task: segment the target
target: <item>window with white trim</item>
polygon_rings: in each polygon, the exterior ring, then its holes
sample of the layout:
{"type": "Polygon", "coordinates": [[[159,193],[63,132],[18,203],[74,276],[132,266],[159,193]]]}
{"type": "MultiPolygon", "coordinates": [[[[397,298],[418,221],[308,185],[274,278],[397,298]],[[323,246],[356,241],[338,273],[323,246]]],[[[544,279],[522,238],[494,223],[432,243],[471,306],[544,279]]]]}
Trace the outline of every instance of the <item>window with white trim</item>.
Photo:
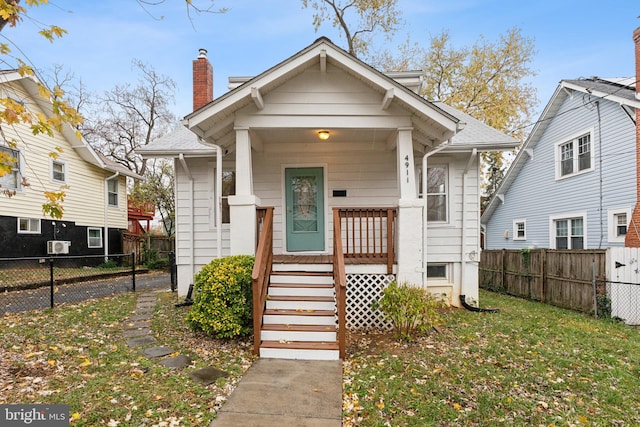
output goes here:
{"type": "Polygon", "coordinates": [[[557,218],[553,220],[553,227],[554,249],[584,249],[585,247],[584,243],[585,239],[584,226],[584,217],[575,217],[573,218],[557,218]]]}
{"type": "Polygon", "coordinates": [[[446,222],[448,219],[448,201],[447,168],[446,166],[435,166],[427,168],[427,197],[426,201],[427,209],[427,222],[446,222]]]}
{"type": "Polygon", "coordinates": [[[102,235],[102,228],[89,227],[87,228],[88,246],[90,248],[103,248],[102,235]]]}
{"type": "Polygon", "coordinates": [[[513,220],[513,240],[526,240],[526,220],[523,219],[513,220]]]}
{"type": "Polygon", "coordinates": [[[51,179],[56,182],[66,183],[66,163],[56,160],[52,160],[51,165],[51,179]]]}
{"type": "Polygon", "coordinates": [[[631,208],[622,208],[618,209],[608,209],[608,242],[617,242],[621,243],[624,242],[631,216],[631,208]]]}
{"type": "Polygon", "coordinates": [[[427,278],[431,280],[448,280],[448,264],[444,263],[427,263],[427,278]]]}
{"type": "Polygon", "coordinates": [[[18,234],[41,234],[41,223],[40,219],[28,218],[18,218],[17,222],[18,224],[18,234]]]}
{"type": "Polygon", "coordinates": [[[569,140],[556,145],[556,161],[557,165],[556,175],[556,179],[560,179],[589,171],[593,169],[593,152],[591,132],[587,132],[580,135],[569,140]]]}
{"type": "Polygon", "coordinates": [[[19,176],[20,170],[20,152],[5,146],[0,146],[0,167],[4,174],[0,178],[0,190],[17,190],[20,182],[19,176]]]}
{"type": "Polygon", "coordinates": [[[108,201],[108,205],[114,207],[118,207],[118,200],[119,192],[118,194],[119,186],[119,182],[117,177],[107,181],[108,201]]]}

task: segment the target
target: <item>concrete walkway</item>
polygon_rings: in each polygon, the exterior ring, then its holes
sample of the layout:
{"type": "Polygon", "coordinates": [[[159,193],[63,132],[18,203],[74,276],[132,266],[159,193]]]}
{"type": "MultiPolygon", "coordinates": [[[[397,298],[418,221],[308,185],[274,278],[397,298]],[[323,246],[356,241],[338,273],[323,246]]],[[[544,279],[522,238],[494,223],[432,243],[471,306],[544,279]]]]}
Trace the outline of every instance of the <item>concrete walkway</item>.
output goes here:
{"type": "Polygon", "coordinates": [[[266,359],[258,359],[244,375],[237,387],[217,414],[217,418],[212,422],[211,427],[288,427],[340,427],[342,423],[342,361],[321,361],[266,359]]]}

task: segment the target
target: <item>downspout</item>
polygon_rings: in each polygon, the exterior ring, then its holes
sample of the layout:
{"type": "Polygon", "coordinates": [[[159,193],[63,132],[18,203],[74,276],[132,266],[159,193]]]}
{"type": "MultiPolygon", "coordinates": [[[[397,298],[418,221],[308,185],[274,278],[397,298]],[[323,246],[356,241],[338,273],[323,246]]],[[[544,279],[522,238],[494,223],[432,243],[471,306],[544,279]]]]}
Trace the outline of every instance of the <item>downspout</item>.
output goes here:
{"type": "Polygon", "coordinates": [[[427,240],[427,230],[428,226],[427,215],[427,159],[433,155],[443,150],[451,144],[451,140],[447,140],[439,145],[434,149],[424,154],[422,161],[422,194],[424,203],[422,223],[423,251],[423,258],[422,263],[423,267],[422,276],[422,282],[424,288],[427,284],[427,251],[428,247],[427,240]]]}
{"type": "MultiPolygon", "coordinates": [[[[221,209],[222,199],[222,148],[218,145],[207,143],[206,145],[212,146],[216,151],[216,186],[215,190],[216,198],[215,207],[216,229],[217,258],[222,258],[222,213],[221,209]]],[[[189,200],[190,206],[190,230],[191,250],[190,257],[191,277],[195,277],[195,245],[193,244],[195,236],[194,211],[194,179],[187,165],[183,153],[179,153],[179,160],[190,181],[190,196],[189,200]]],[[[201,143],[203,139],[199,139],[201,143]]]]}
{"type": "Polygon", "coordinates": [[[460,286],[460,294],[465,296],[466,292],[463,290],[465,275],[464,273],[465,269],[465,263],[466,233],[466,210],[465,208],[466,180],[467,175],[472,163],[474,162],[477,156],[477,148],[473,148],[470,156],[462,175],[462,216],[461,239],[461,263],[460,286]]]}
{"type": "Polygon", "coordinates": [[[600,215],[599,219],[600,233],[598,249],[602,248],[604,236],[604,228],[603,205],[603,170],[602,147],[602,143],[601,139],[602,135],[601,130],[602,123],[601,122],[601,113],[600,108],[599,101],[596,101],[595,104],[597,113],[598,127],[598,149],[599,163],[598,167],[599,171],[599,211],[600,215]]]}
{"type": "MultiPolygon", "coordinates": [[[[108,248],[109,244],[108,237],[109,239],[108,230],[109,230],[108,223],[108,208],[109,204],[108,181],[117,178],[120,174],[120,172],[115,172],[112,176],[105,178],[104,187],[105,194],[104,215],[104,255],[105,263],[108,259],[108,248]]],[[[119,183],[116,184],[119,186],[119,183]]]]}
{"type": "Polygon", "coordinates": [[[195,274],[195,256],[194,239],[195,235],[194,214],[194,182],[193,177],[186,163],[183,153],[179,153],[179,160],[190,182],[189,200],[190,220],[190,238],[191,246],[190,244],[191,252],[189,257],[190,259],[190,265],[191,275],[192,281],[195,274]]]}
{"type": "Polygon", "coordinates": [[[215,193],[216,197],[215,208],[216,225],[217,257],[222,259],[222,149],[219,145],[211,144],[216,150],[216,184],[215,193]]]}

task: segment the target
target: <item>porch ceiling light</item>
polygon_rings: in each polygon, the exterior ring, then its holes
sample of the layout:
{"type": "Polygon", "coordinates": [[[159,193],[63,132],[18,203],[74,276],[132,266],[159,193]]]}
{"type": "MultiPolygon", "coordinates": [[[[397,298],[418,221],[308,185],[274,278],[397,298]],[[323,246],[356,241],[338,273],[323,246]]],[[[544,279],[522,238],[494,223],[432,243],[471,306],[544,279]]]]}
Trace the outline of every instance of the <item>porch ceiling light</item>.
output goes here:
{"type": "Polygon", "coordinates": [[[325,140],[329,139],[330,135],[330,132],[327,130],[321,130],[317,132],[319,139],[324,140],[325,140]]]}

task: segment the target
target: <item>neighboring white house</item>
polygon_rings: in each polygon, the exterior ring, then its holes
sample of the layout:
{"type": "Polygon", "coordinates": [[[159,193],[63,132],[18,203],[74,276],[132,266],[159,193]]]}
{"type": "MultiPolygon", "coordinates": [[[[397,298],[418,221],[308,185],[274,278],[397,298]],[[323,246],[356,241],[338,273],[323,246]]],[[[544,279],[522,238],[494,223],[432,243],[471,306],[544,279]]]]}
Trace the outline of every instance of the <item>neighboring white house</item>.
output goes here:
{"type": "MultiPolygon", "coordinates": [[[[77,255],[118,253],[122,251],[121,232],[127,229],[126,177],[139,178],[136,174],[100,156],[82,139],[78,139],[74,130],[66,124],[61,132],[54,131],[53,137],[45,134],[34,135],[28,125],[20,123],[9,125],[3,122],[0,152],[16,160],[12,172],[0,177],[0,190],[16,191],[14,196],[0,199],[0,254],[0,258],[47,256],[48,252],[77,255]],[[68,186],[63,203],[64,213],[62,220],[53,220],[43,215],[44,191],[58,191],[62,186],[68,186]],[[50,156],[57,148],[61,149],[56,158],[50,156]]],[[[23,105],[29,114],[51,116],[53,103],[39,93],[35,77],[22,76],[16,71],[0,71],[0,97],[13,99],[23,105]]]]}
{"type": "Polygon", "coordinates": [[[635,96],[635,78],[607,79],[593,77],[581,79],[561,81],[482,216],[481,222],[485,228],[485,249],[498,249],[548,248],[555,249],[588,249],[624,246],[628,228],[637,199],[636,182],[636,111],[640,106],[640,102],[635,96]]]}
{"type": "Polygon", "coordinates": [[[273,207],[273,243],[274,263],[301,263],[325,262],[333,252],[334,215],[339,215],[347,261],[347,318],[351,326],[367,326],[371,319],[369,304],[392,279],[424,287],[435,293],[444,294],[451,304],[458,305],[461,293],[477,301],[478,291],[477,265],[480,251],[480,152],[513,150],[519,142],[446,105],[428,102],[416,93],[421,86],[420,72],[383,74],[334,45],[330,40],[322,37],[298,53],[253,78],[230,78],[230,91],[212,100],[212,71],[204,49],[194,64],[194,111],[184,118],[184,128],[137,151],[147,157],[173,157],[176,174],[176,241],[179,293],[184,295],[198,270],[213,258],[234,254],[255,254],[262,208],[273,207]]]}

